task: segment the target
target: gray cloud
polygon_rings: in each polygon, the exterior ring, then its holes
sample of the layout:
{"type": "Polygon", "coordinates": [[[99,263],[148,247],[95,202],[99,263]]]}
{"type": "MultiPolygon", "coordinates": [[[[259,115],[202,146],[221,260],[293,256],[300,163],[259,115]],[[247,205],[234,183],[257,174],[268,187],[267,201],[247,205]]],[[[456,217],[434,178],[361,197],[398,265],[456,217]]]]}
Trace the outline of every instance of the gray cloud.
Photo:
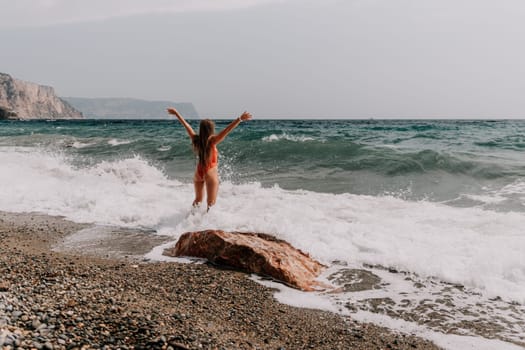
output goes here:
{"type": "Polygon", "coordinates": [[[200,11],[217,11],[244,8],[268,3],[279,2],[283,0],[150,0],[50,0],[0,0],[0,27],[34,27],[59,24],[105,20],[118,17],[124,17],[138,15],[162,13],[174,13],[200,11]]]}
{"type": "MultiPolygon", "coordinates": [[[[195,7],[182,12],[155,11],[149,6],[145,15],[39,28],[5,28],[0,31],[2,46],[0,69],[21,79],[52,85],[62,96],[96,97],[130,97],[193,102],[202,115],[227,117],[246,109],[265,117],[305,117],[516,118],[525,117],[525,68],[525,49],[521,44],[525,30],[525,3],[520,0],[288,0],[272,2],[247,2],[248,8],[238,8],[240,2],[220,2],[226,11],[212,11],[211,2],[200,2],[200,11],[195,7]]],[[[50,1],[39,5],[56,6],[58,2],[50,1]]],[[[17,0],[12,4],[24,4],[26,0],[17,0]]]]}

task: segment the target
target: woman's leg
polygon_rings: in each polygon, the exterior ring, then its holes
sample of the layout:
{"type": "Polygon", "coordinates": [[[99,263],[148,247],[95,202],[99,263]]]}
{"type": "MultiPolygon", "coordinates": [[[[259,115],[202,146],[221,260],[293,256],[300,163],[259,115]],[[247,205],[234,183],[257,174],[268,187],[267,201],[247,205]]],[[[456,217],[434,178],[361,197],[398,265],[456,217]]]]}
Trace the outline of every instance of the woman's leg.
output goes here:
{"type": "Polygon", "coordinates": [[[207,200],[208,209],[215,204],[217,196],[219,184],[218,174],[217,167],[216,167],[209,169],[207,173],[205,174],[204,179],[206,184],[207,200]]]}
{"type": "Polygon", "coordinates": [[[196,172],[194,176],[194,180],[195,198],[192,205],[195,206],[201,203],[203,199],[204,191],[204,183],[205,185],[204,179],[200,177],[197,171],[196,172]]]}

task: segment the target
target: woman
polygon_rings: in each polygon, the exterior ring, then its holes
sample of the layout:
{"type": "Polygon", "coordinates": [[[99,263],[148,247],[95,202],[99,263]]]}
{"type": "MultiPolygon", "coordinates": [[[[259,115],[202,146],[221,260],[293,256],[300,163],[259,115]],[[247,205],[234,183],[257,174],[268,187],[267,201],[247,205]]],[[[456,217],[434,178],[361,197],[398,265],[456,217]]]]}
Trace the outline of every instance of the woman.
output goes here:
{"type": "Polygon", "coordinates": [[[175,115],[185,128],[192,142],[193,148],[198,156],[198,162],[194,177],[195,199],[192,206],[197,206],[202,202],[204,191],[206,185],[207,201],[207,210],[215,204],[219,183],[217,166],[218,164],[218,152],[216,146],[236,127],[242,122],[252,118],[251,113],[245,112],[239,117],[233,121],[223,130],[219,133],[215,135],[215,125],[213,121],[209,119],[202,120],[200,123],[199,134],[196,134],[192,128],[178,112],[175,108],[167,108],[168,113],[175,115]]]}

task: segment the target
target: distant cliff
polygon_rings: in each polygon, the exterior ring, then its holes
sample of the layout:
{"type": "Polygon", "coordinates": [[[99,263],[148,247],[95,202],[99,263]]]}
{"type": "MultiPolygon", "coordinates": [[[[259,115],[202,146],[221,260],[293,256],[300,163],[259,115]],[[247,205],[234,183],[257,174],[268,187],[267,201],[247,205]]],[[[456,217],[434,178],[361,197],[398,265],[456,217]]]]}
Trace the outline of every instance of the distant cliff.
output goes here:
{"type": "Polygon", "coordinates": [[[165,119],[169,117],[165,109],[171,106],[176,108],[184,117],[191,118],[199,118],[198,114],[192,103],[179,103],[167,101],[151,101],[127,98],[90,98],[64,97],[62,98],[81,111],[86,118],[107,119],[165,119]]]}
{"type": "Polygon", "coordinates": [[[52,87],[40,85],[15,79],[9,75],[4,73],[0,73],[0,119],[82,119],[82,114],[56,95],[52,87]]]}

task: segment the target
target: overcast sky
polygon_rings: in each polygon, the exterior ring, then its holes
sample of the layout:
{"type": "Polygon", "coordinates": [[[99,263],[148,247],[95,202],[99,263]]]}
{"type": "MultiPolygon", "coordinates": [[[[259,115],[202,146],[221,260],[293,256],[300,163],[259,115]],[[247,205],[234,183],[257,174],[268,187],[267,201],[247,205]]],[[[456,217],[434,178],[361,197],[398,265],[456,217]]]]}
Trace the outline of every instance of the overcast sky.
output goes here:
{"type": "Polygon", "coordinates": [[[153,100],[168,100],[193,103],[201,115],[215,117],[235,116],[244,110],[252,111],[256,117],[437,118],[525,118],[525,0],[134,0],[0,0],[0,70],[17,78],[53,86],[61,96],[90,97],[132,97],[153,100]]]}

